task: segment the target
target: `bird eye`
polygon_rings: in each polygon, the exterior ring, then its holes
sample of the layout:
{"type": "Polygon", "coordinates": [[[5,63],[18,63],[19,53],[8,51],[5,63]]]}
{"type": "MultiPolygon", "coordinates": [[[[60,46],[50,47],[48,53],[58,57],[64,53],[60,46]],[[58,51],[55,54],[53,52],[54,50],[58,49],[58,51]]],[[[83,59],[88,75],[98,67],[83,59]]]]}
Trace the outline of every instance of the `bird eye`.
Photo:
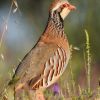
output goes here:
{"type": "Polygon", "coordinates": [[[66,7],[66,4],[61,5],[64,7],[62,8],[66,7]]]}
{"type": "Polygon", "coordinates": [[[63,3],[63,7],[69,7],[71,5],[69,3],[65,3],[64,5],[63,3]]]}
{"type": "Polygon", "coordinates": [[[61,12],[65,7],[69,7],[71,5],[67,3],[65,3],[61,5],[57,10],[59,12],[61,12]]]}

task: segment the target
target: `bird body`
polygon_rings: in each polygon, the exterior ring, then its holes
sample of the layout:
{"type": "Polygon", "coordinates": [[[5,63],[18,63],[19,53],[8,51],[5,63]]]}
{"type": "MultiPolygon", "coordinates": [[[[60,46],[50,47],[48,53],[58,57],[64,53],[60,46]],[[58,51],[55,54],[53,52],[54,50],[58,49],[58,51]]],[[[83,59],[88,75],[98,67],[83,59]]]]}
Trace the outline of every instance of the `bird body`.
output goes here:
{"type": "MultiPolygon", "coordinates": [[[[46,87],[46,83],[44,83],[44,80],[48,81],[47,77],[45,80],[45,76],[46,78],[48,74],[50,74],[50,70],[52,70],[51,74],[57,73],[57,77],[55,74],[55,79],[53,76],[54,80],[56,81],[61,74],[63,73],[60,72],[60,67],[62,67],[62,72],[65,68],[69,59],[70,54],[69,47],[69,46],[66,35],[64,33],[64,27],[62,19],[60,19],[60,16],[55,13],[55,18],[53,19],[52,20],[50,16],[50,18],[47,25],[46,29],[36,45],[25,57],[18,67],[16,71],[15,77],[16,76],[17,78],[18,76],[21,81],[21,83],[20,84],[24,82],[27,82],[37,77],[39,78],[39,80],[38,84],[42,84],[44,88],[49,86],[53,83],[55,82],[50,82],[50,81],[50,79],[48,84],[46,87]],[[48,70],[48,73],[42,71],[45,71],[48,70]],[[49,61],[52,59],[52,62],[49,61]],[[43,75],[46,73],[47,75],[43,75]],[[57,71],[60,73],[55,72],[57,71]],[[48,66],[47,64],[48,62],[48,66]],[[50,83],[51,83],[50,85],[49,84],[50,83]],[[63,68],[64,66],[64,69],[63,68]],[[41,77],[38,77],[39,76],[41,77]],[[41,81],[43,82],[40,82],[41,81]]],[[[37,83],[38,79],[37,82],[35,79],[36,83],[37,83]]],[[[52,81],[53,81],[53,79],[51,80],[52,81]]]]}
{"type": "Polygon", "coordinates": [[[69,60],[70,56],[69,44],[67,38],[67,37],[64,33],[64,25],[63,21],[65,17],[66,16],[67,16],[71,9],[74,9],[75,7],[69,4],[68,1],[59,0],[55,0],[52,4],[49,12],[49,16],[47,25],[45,29],[38,42],[37,43],[24,58],[20,63],[15,72],[14,76],[13,77],[13,81],[14,79],[18,79],[18,80],[15,85],[15,90],[17,94],[17,90],[18,91],[26,86],[28,86],[29,89],[34,90],[38,90],[41,88],[45,89],[50,86],[58,80],[59,78],[63,73],[64,72],[69,60]]]}
{"type": "MultiPolygon", "coordinates": [[[[21,84],[24,82],[27,82],[31,80],[32,83],[32,79],[35,81],[32,87],[33,88],[36,88],[34,87],[37,82],[38,82],[38,86],[40,84],[40,87],[43,86],[45,88],[47,87],[54,83],[53,79],[54,80],[56,81],[62,73],[60,72],[60,67],[62,67],[62,71],[63,73],[63,69],[64,70],[67,65],[69,58],[70,55],[69,46],[67,39],[64,33],[63,29],[55,30],[56,29],[51,23],[51,27],[53,27],[54,29],[51,28],[51,30],[50,30],[50,26],[48,26],[46,30],[48,33],[45,32],[41,37],[37,44],[25,57],[18,67],[16,71],[15,77],[19,77],[19,78],[21,81],[20,85],[21,84]],[[48,76],[50,75],[48,74],[52,74],[51,79],[52,79],[50,83],[50,80],[46,77],[48,76]],[[53,74],[56,73],[55,78],[54,76],[53,78],[53,74]],[[39,83],[37,78],[37,77],[39,78],[39,83]],[[37,81],[33,79],[36,78],[37,80],[37,81]],[[47,82],[46,84],[44,81],[44,80],[47,82]],[[59,30],[59,34],[58,32],[59,30]],[[63,68],[64,66],[64,69],[63,68]],[[53,72],[50,72],[51,71],[53,72]],[[47,86],[46,85],[47,83],[47,86]]],[[[40,88],[38,87],[36,87],[38,88],[40,88]]]]}

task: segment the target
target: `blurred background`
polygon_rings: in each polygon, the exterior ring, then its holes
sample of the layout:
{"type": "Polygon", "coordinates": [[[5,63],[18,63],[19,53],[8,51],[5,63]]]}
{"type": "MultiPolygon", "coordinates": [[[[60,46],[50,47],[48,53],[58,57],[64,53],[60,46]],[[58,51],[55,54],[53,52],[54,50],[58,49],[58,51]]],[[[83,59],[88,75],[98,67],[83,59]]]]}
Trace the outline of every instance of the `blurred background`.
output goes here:
{"type": "MultiPolygon", "coordinates": [[[[17,0],[18,5],[18,9],[16,9],[16,2],[12,7],[12,9],[9,16],[10,7],[11,9],[12,0],[0,0],[0,40],[2,39],[2,43],[0,47],[0,90],[10,78],[13,75],[10,73],[13,73],[13,69],[17,67],[17,66],[20,61],[25,55],[35,44],[44,30],[46,23],[48,19],[48,14],[49,6],[52,1],[53,0],[17,0]],[[7,31],[4,34],[3,33],[4,29],[4,26],[7,31]],[[7,19],[8,18],[6,25],[4,25],[4,24],[7,19]],[[2,34],[3,34],[3,37],[2,38],[2,34]]],[[[95,89],[98,85],[100,77],[100,1],[98,0],[69,0],[69,2],[70,2],[77,7],[77,10],[70,13],[66,19],[64,23],[65,23],[65,33],[67,34],[70,45],[72,45],[79,48],[79,50],[74,50],[72,56],[71,64],[73,73],[73,77],[76,83],[84,87],[86,86],[86,76],[84,56],[85,48],[85,43],[86,41],[85,34],[84,30],[86,29],[88,32],[90,37],[91,55],[92,62],[91,65],[91,87],[95,89]]],[[[62,79],[68,81],[66,80],[70,79],[70,74],[68,74],[70,69],[68,67],[62,78],[59,82],[62,88],[63,88],[62,79]]]]}

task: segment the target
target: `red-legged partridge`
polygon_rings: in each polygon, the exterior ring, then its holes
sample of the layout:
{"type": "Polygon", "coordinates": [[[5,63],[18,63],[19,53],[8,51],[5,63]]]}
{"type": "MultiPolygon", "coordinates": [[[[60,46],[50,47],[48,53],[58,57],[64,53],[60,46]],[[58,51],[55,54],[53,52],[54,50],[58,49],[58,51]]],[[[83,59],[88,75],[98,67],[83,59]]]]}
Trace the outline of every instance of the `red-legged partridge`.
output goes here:
{"type": "MultiPolygon", "coordinates": [[[[51,4],[49,12],[49,16],[47,24],[45,29],[38,42],[37,43],[24,58],[20,63],[15,72],[15,76],[14,74],[13,79],[14,80],[18,79],[16,83],[15,84],[15,91],[16,93],[22,89],[26,87],[32,91],[36,90],[43,89],[43,90],[50,86],[59,79],[60,76],[62,75],[66,68],[70,57],[69,43],[68,42],[67,37],[64,33],[64,22],[63,22],[65,18],[69,13],[70,11],[75,9],[76,8],[72,5],[66,0],[53,0],[55,1],[51,4]]],[[[20,100],[19,98],[15,100],[20,100]]]]}

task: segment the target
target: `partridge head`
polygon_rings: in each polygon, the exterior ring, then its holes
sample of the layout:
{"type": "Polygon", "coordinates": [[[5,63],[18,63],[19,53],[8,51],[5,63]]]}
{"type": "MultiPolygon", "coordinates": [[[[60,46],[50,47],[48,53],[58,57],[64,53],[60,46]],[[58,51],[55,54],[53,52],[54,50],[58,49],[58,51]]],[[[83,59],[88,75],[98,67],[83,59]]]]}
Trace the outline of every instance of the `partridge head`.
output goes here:
{"type": "Polygon", "coordinates": [[[76,7],[72,5],[66,0],[56,0],[51,4],[50,8],[51,16],[53,17],[54,12],[57,11],[60,15],[63,20],[64,20],[67,15],[68,15],[71,10],[75,10],[76,8],[76,7]]]}

